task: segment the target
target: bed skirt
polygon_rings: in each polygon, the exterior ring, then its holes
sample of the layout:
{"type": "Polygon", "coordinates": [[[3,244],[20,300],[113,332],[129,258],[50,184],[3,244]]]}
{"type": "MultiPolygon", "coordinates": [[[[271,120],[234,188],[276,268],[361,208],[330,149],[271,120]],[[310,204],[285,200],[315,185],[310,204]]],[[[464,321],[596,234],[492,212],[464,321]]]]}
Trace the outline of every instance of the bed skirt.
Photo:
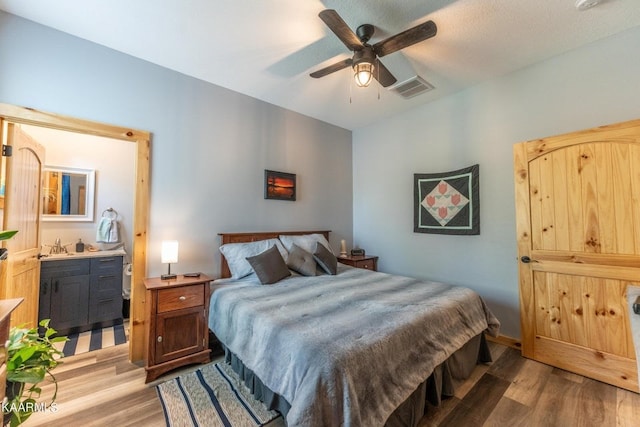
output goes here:
{"type": "MultiPolygon", "coordinates": [[[[425,414],[427,401],[435,406],[439,405],[443,398],[454,396],[456,381],[462,381],[468,378],[477,364],[491,362],[492,358],[484,334],[479,334],[471,339],[444,362],[436,367],[429,377],[394,411],[383,426],[390,427],[416,427],[425,414]]],[[[225,360],[246,384],[256,398],[262,401],[271,409],[275,409],[285,417],[291,406],[286,399],[268,388],[262,382],[237,356],[225,348],[225,360]]]]}

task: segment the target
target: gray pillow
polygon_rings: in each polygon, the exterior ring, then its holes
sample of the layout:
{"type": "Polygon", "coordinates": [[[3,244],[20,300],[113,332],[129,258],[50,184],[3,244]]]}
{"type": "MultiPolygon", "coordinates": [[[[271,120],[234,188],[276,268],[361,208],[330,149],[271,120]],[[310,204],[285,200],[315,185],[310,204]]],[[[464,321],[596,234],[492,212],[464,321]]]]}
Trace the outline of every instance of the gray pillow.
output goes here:
{"type": "Polygon", "coordinates": [[[289,270],[277,247],[275,245],[260,254],[251,257],[247,257],[246,259],[256,273],[259,279],[262,284],[272,284],[277,282],[282,279],[291,275],[289,270]]]}
{"type": "Polygon", "coordinates": [[[239,279],[252,273],[251,267],[246,258],[260,254],[275,244],[280,251],[282,257],[286,259],[287,254],[285,248],[277,238],[262,240],[253,242],[239,243],[230,243],[222,245],[219,249],[226,260],[233,279],[239,279]]]}
{"type": "Polygon", "coordinates": [[[316,261],[321,268],[328,274],[333,275],[337,274],[337,260],[334,254],[330,251],[323,245],[319,242],[317,242],[313,256],[316,261]]]}
{"type": "Polygon", "coordinates": [[[316,276],[316,262],[312,254],[301,248],[295,244],[292,244],[292,249],[287,260],[287,266],[291,269],[304,276],[316,276]]]}
{"type": "Polygon", "coordinates": [[[309,253],[313,253],[315,250],[315,246],[316,242],[320,242],[322,244],[331,251],[331,246],[323,234],[317,234],[295,235],[280,235],[279,239],[282,244],[287,251],[292,251],[292,245],[295,244],[309,253]]]}

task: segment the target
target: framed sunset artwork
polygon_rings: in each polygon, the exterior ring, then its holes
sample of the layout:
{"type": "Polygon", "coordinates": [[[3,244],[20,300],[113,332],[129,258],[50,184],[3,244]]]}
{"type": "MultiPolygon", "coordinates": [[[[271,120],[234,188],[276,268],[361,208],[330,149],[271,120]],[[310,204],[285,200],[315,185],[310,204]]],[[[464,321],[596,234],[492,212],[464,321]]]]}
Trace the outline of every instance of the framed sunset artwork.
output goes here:
{"type": "Polygon", "coordinates": [[[291,173],[280,172],[269,170],[265,170],[264,181],[264,198],[267,199],[294,201],[296,200],[296,175],[291,173]]]}

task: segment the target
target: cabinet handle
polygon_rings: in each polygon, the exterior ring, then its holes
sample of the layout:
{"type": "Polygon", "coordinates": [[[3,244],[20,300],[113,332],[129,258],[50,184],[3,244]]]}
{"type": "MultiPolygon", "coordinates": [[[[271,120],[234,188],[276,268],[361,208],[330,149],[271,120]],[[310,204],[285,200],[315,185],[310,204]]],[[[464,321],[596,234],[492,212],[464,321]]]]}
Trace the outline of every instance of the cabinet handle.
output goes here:
{"type": "Polygon", "coordinates": [[[113,278],[116,276],[112,275],[100,275],[99,277],[100,279],[113,278]]]}
{"type": "Polygon", "coordinates": [[[186,297],[184,296],[180,296],[179,299],[181,301],[185,301],[186,299],[186,297]]]}
{"type": "Polygon", "coordinates": [[[157,339],[158,342],[161,343],[163,339],[162,340],[162,336],[158,336],[157,339]]]}
{"type": "Polygon", "coordinates": [[[58,291],[59,286],[59,282],[57,279],[54,284],[54,292],[57,293],[58,291]]]}
{"type": "Polygon", "coordinates": [[[46,283],[43,283],[43,295],[46,295],[48,291],[48,282],[44,282],[46,283]]]}

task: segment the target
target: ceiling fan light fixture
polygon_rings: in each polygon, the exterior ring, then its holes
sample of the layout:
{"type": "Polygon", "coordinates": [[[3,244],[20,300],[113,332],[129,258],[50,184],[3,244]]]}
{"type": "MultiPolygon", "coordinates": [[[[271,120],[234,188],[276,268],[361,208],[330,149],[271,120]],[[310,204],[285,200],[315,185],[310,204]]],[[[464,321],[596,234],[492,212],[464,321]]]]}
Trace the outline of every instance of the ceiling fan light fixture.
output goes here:
{"type": "Polygon", "coordinates": [[[375,54],[370,46],[365,44],[362,49],[358,50],[354,53],[353,62],[354,78],[357,86],[362,87],[368,87],[374,76],[373,72],[375,67],[376,58],[375,54]]]}
{"type": "Polygon", "coordinates": [[[372,82],[373,76],[374,64],[367,62],[361,62],[354,65],[354,78],[357,86],[362,87],[367,87],[372,82]]]}

